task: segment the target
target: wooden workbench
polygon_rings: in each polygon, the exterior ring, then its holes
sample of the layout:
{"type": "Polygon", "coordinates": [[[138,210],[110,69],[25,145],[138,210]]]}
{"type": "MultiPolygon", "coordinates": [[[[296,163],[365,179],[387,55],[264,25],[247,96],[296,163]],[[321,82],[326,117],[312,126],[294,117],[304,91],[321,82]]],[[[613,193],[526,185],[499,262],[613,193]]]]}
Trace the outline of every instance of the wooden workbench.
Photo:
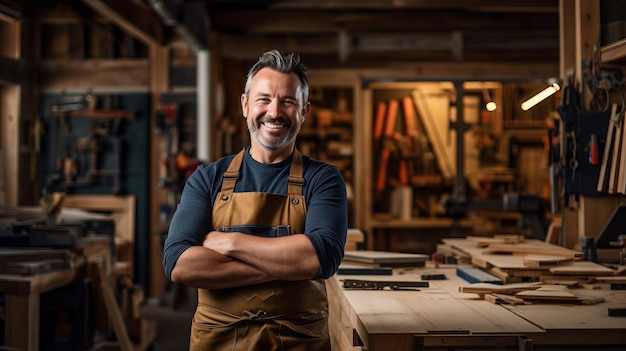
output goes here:
{"type": "MultiPolygon", "coordinates": [[[[69,268],[36,275],[23,275],[0,274],[0,293],[5,294],[5,345],[25,351],[39,351],[40,314],[40,298],[41,294],[66,285],[78,278],[88,274],[87,269],[90,265],[97,265],[105,276],[110,275],[111,260],[110,237],[102,236],[92,236],[78,239],[78,252],[73,253],[69,268]]],[[[68,250],[57,250],[61,252],[68,250]]]]}
{"type": "Polygon", "coordinates": [[[530,304],[506,307],[485,301],[476,294],[459,292],[459,287],[470,284],[456,276],[455,268],[417,268],[399,275],[396,271],[393,276],[335,276],[327,281],[330,309],[330,325],[333,350],[401,351],[406,350],[450,349],[460,348],[511,350],[532,350],[533,345],[541,345],[541,349],[566,345],[588,346],[587,350],[596,350],[606,346],[626,345],[626,317],[608,317],[608,307],[625,307],[626,303],[606,285],[600,290],[585,290],[585,295],[593,294],[604,297],[607,301],[593,305],[530,304]],[[445,273],[448,279],[430,281],[430,287],[414,291],[347,290],[342,288],[341,279],[389,280],[420,280],[420,275],[427,272],[445,273]]]}

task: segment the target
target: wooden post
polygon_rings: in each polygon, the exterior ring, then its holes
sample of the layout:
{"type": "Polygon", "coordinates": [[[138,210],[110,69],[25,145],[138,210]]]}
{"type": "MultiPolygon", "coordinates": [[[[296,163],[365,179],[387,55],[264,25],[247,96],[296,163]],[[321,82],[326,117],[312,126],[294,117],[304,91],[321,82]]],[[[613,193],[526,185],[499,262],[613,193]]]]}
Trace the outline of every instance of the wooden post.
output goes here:
{"type": "Polygon", "coordinates": [[[167,145],[164,141],[165,137],[156,132],[156,110],[158,106],[160,94],[168,91],[169,87],[169,80],[170,52],[169,48],[153,45],[150,46],[151,78],[150,84],[153,99],[152,102],[150,128],[152,135],[151,141],[150,186],[151,201],[149,210],[150,215],[148,235],[149,234],[150,251],[149,264],[150,284],[148,294],[149,297],[160,297],[164,290],[166,282],[166,278],[164,274],[161,261],[162,253],[162,245],[158,232],[163,227],[159,219],[159,205],[167,202],[167,190],[158,187],[158,179],[159,173],[158,169],[162,151],[160,145],[167,145]]]}

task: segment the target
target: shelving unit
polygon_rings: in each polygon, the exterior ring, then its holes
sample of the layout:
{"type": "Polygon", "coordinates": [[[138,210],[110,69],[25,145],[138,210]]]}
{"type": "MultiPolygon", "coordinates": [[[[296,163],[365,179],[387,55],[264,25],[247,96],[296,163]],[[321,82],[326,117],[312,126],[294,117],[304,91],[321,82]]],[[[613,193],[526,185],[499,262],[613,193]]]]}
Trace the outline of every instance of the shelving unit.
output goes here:
{"type": "MultiPolygon", "coordinates": [[[[439,237],[443,235],[449,236],[452,230],[460,234],[472,231],[471,221],[458,222],[441,216],[443,209],[440,205],[441,196],[451,192],[456,160],[454,139],[450,125],[452,113],[449,94],[453,85],[449,82],[377,82],[369,85],[364,91],[364,105],[366,109],[357,133],[364,136],[364,141],[359,147],[365,150],[363,177],[365,192],[360,194],[364,215],[364,230],[367,236],[366,242],[369,250],[412,250],[426,253],[436,246],[439,237]],[[402,243],[402,238],[409,236],[420,235],[420,240],[426,245],[415,246],[408,242],[402,243]],[[416,97],[416,92],[428,95],[428,106],[416,97]],[[402,147],[408,148],[409,153],[403,152],[402,147]]],[[[465,114],[478,117],[476,106],[468,98],[465,114]]],[[[476,158],[466,154],[466,163],[472,164],[471,169],[475,168],[476,158]]],[[[470,122],[477,122],[473,117],[469,117],[470,122]]]]}
{"type": "Polygon", "coordinates": [[[622,39],[618,41],[607,45],[606,45],[601,48],[601,59],[603,63],[617,63],[626,65],[626,39],[622,39]]]}
{"type": "Polygon", "coordinates": [[[304,123],[298,136],[297,141],[299,150],[304,154],[316,159],[330,163],[338,167],[345,180],[348,194],[348,203],[349,227],[355,227],[354,212],[354,164],[355,146],[354,146],[355,100],[356,91],[354,86],[347,84],[320,83],[310,85],[310,99],[312,107],[309,117],[304,123]]]}

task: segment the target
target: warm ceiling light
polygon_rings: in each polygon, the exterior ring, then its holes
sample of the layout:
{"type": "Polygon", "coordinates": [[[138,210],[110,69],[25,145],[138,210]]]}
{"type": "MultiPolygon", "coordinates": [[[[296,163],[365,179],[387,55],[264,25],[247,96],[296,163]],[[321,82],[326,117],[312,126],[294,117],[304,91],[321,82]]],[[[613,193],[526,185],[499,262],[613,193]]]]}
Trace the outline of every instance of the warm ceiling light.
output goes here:
{"type": "Polygon", "coordinates": [[[556,83],[553,84],[535,95],[527,100],[521,104],[521,110],[526,111],[555,93],[560,90],[560,86],[556,83]]]}
{"type": "Polygon", "coordinates": [[[492,100],[489,91],[486,89],[482,89],[483,96],[483,100],[486,102],[485,107],[486,110],[490,112],[491,112],[495,111],[497,107],[496,103],[492,100]]]}

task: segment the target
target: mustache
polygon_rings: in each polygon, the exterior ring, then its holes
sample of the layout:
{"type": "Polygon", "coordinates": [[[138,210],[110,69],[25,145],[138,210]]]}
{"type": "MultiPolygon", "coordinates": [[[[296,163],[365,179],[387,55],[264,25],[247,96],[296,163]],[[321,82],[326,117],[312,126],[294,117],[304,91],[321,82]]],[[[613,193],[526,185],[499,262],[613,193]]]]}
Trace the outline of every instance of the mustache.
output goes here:
{"type": "Polygon", "coordinates": [[[291,126],[291,122],[287,119],[282,117],[274,118],[267,118],[264,116],[262,116],[257,119],[258,124],[259,123],[270,123],[283,124],[287,126],[291,126]]]}

